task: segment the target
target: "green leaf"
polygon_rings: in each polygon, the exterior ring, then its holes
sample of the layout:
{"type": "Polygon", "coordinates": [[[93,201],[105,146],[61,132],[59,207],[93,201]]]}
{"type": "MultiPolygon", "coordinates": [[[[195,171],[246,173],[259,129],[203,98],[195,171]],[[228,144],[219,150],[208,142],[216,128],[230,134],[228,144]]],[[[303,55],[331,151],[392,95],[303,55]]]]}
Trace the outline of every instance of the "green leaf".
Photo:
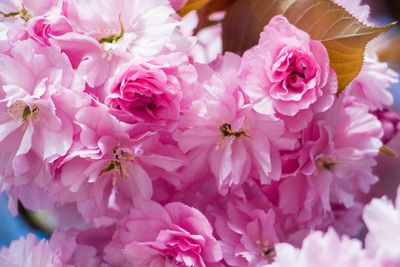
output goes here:
{"type": "Polygon", "coordinates": [[[340,93],[359,73],[363,63],[365,48],[368,42],[390,29],[394,23],[381,27],[368,26],[359,21],[351,14],[342,7],[330,0],[237,0],[228,10],[223,25],[223,45],[224,51],[230,51],[240,55],[245,51],[258,43],[260,34],[266,24],[276,15],[284,15],[292,24],[310,34],[311,38],[322,42],[326,48],[329,54],[331,67],[337,72],[340,93]]]}

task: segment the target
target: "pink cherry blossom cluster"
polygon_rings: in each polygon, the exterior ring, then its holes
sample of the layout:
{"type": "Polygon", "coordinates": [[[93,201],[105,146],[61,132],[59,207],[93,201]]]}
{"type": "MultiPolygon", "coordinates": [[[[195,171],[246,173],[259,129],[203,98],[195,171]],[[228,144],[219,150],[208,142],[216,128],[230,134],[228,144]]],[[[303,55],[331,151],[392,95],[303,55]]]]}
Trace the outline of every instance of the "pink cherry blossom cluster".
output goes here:
{"type": "MultiPolygon", "coordinates": [[[[166,0],[2,0],[0,4],[0,190],[8,192],[10,211],[16,215],[18,203],[31,210],[46,209],[58,218],[58,227],[48,242],[29,235],[0,250],[0,266],[62,267],[143,267],[201,267],[234,266],[313,267],[400,266],[400,194],[394,206],[388,199],[374,200],[365,208],[361,197],[378,179],[373,172],[379,150],[398,132],[400,117],[389,109],[393,102],[389,87],[398,80],[398,75],[370,51],[359,76],[339,95],[336,72],[330,67],[328,52],[322,44],[291,24],[282,16],[276,16],[266,25],[257,44],[241,56],[220,52],[221,30],[219,26],[203,30],[196,36],[192,36],[194,13],[182,19],[177,12],[188,1],[166,0]],[[352,240],[362,227],[361,214],[369,230],[364,250],[360,241],[352,240]]],[[[360,19],[367,20],[369,8],[356,1],[336,0],[360,19]]]]}

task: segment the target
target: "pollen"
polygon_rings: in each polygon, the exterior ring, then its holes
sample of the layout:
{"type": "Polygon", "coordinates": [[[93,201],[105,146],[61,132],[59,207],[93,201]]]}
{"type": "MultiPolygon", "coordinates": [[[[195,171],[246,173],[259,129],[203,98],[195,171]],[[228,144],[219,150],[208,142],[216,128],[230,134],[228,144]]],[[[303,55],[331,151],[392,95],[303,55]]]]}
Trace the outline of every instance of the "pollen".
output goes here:
{"type": "Polygon", "coordinates": [[[100,175],[102,175],[108,173],[113,173],[113,184],[116,184],[118,181],[126,176],[125,164],[128,162],[132,162],[134,160],[134,156],[132,153],[125,151],[122,149],[117,147],[112,150],[113,156],[114,159],[109,161],[105,167],[104,167],[100,173],[100,175]]]}
{"type": "Polygon", "coordinates": [[[236,137],[247,136],[246,132],[242,130],[238,131],[234,131],[232,130],[232,126],[228,123],[223,123],[219,128],[224,138],[225,137],[236,137]]]}
{"type": "Polygon", "coordinates": [[[262,242],[259,240],[257,240],[256,243],[260,250],[260,256],[268,260],[272,260],[275,256],[275,250],[273,245],[267,240],[265,240],[262,242]]]}
{"type": "Polygon", "coordinates": [[[111,34],[108,36],[102,38],[97,41],[101,44],[106,43],[116,43],[123,37],[125,33],[125,29],[123,24],[121,16],[119,17],[120,27],[120,32],[116,34],[111,34]]]}
{"type": "Polygon", "coordinates": [[[7,13],[0,11],[0,14],[5,17],[18,17],[22,19],[27,22],[28,22],[31,17],[32,17],[27,9],[22,5],[21,9],[19,11],[11,12],[7,13]]]}
{"type": "Polygon", "coordinates": [[[324,169],[330,170],[336,165],[338,164],[335,161],[324,156],[323,156],[321,157],[316,160],[318,165],[321,167],[326,168],[324,169]]]}
{"type": "Polygon", "coordinates": [[[22,119],[24,123],[24,130],[30,122],[35,123],[39,120],[39,107],[36,105],[29,106],[24,102],[20,100],[15,101],[13,104],[9,109],[8,112],[13,119],[17,120],[22,119]]]}

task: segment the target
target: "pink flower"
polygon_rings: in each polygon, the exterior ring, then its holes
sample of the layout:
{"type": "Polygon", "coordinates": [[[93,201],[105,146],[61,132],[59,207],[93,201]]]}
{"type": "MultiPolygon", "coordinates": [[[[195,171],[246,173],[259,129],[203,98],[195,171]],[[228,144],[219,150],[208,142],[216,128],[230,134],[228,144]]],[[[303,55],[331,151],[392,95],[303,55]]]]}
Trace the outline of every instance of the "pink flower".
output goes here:
{"type": "Polygon", "coordinates": [[[143,152],[139,146],[130,140],[128,132],[131,127],[118,121],[107,113],[104,108],[86,107],[77,114],[76,118],[82,129],[75,148],[59,163],[55,167],[57,182],[52,185],[51,193],[55,201],[62,203],[71,202],[78,202],[78,208],[85,220],[89,221],[95,217],[109,213],[115,210],[112,215],[120,209],[129,207],[135,201],[142,201],[149,200],[152,195],[152,185],[150,177],[137,162],[135,158],[143,152]]]}
{"type": "Polygon", "coordinates": [[[259,44],[247,51],[243,56],[240,74],[240,83],[254,104],[254,109],[261,114],[276,114],[284,120],[289,116],[286,126],[291,129],[296,130],[300,127],[304,128],[311,119],[313,113],[326,111],[333,103],[337,89],[337,82],[335,73],[329,66],[329,59],[325,48],[320,42],[311,40],[308,34],[292,26],[283,16],[275,16],[261,34],[259,44]],[[289,121],[292,116],[296,116],[296,120],[289,121]],[[295,122],[305,120],[301,125],[295,122]]]}
{"type": "Polygon", "coordinates": [[[355,196],[361,192],[366,193],[372,184],[377,181],[377,177],[373,175],[372,168],[376,163],[375,158],[379,153],[381,147],[382,127],[376,117],[371,114],[366,106],[355,103],[354,99],[343,97],[338,99],[330,110],[317,116],[311,124],[302,132],[303,136],[299,140],[299,147],[295,150],[282,152],[283,172],[287,178],[280,183],[281,208],[284,212],[302,214],[298,216],[308,218],[318,209],[329,211],[332,204],[340,204],[348,208],[352,206],[355,196]]]}
{"type": "Polygon", "coordinates": [[[231,189],[237,188],[251,176],[259,180],[263,184],[267,184],[272,180],[280,179],[280,158],[273,144],[283,132],[283,125],[274,118],[267,116],[262,116],[252,111],[237,83],[236,78],[240,57],[229,53],[219,58],[209,66],[203,65],[197,65],[200,80],[197,88],[191,89],[198,94],[190,109],[182,117],[178,126],[178,130],[173,136],[178,143],[179,148],[192,160],[185,173],[189,177],[188,182],[201,177],[209,177],[209,171],[216,178],[217,184],[221,193],[225,194],[231,189]]]}
{"type": "Polygon", "coordinates": [[[76,32],[82,33],[95,39],[100,41],[104,46],[105,50],[117,50],[126,51],[130,53],[132,57],[136,57],[151,56],[161,51],[166,42],[170,38],[178,23],[171,15],[175,13],[171,7],[168,0],[137,0],[133,1],[119,0],[112,2],[104,0],[91,0],[87,1],[79,0],[70,0],[66,11],[67,17],[73,26],[76,32]],[[114,42],[109,42],[101,38],[114,38],[119,38],[114,42]]]}
{"type": "Polygon", "coordinates": [[[334,230],[330,229],[327,233],[317,232],[311,233],[303,242],[301,249],[296,248],[289,244],[282,243],[276,245],[276,261],[272,264],[267,266],[276,267],[330,267],[334,266],[347,267],[371,267],[376,266],[371,258],[370,259],[362,249],[362,245],[361,241],[349,239],[347,236],[339,237],[338,235],[334,230]]]}
{"type": "Polygon", "coordinates": [[[49,165],[59,158],[65,155],[72,145],[75,128],[73,121],[76,111],[88,104],[88,100],[81,90],[81,83],[74,73],[67,58],[56,47],[43,47],[39,46],[31,40],[17,42],[13,48],[11,57],[3,55],[0,56],[0,63],[4,70],[0,75],[0,84],[2,84],[0,109],[2,113],[0,120],[0,144],[2,148],[0,156],[3,160],[0,166],[2,189],[7,189],[14,198],[21,198],[27,207],[37,209],[46,198],[41,191],[50,181],[49,165]]]}
{"type": "Polygon", "coordinates": [[[68,55],[72,64],[85,79],[90,87],[98,87],[104,85],[108,78],[113,76],[116,67],[120,64],[128,62],[138,64],[151,59],[156,55],[172,51],[187,51],[192,45],[191,39],[182,35],[177,28],[179,21],[173,16],[175,13],[168,0],[138,0],[134,1],[120,0],[111,2],[103,0],[99,1],[92,0],[88,1],[74,0],[69,1],[64,13],[67,21],[60,16],[58,17],[59,21],[51,21],[47,19],[43,28],[40,24],[36,26],[44,30],[55,29],[51,36],[50,43],[59,47],[68,55]],[[74,31],[69,31],[69,23],[74,31]]]}
{"type": "MultiPolygon", "coordinates": [[[[6,14],[16,14],[13,16],[9,16],[20,20],[28,21],[34,16],[39,16],[44,14],[48,12],[52,8],[63,0],[5,0],[0,3],[0,11],[6,14]]],[[[3,20],[3,15],[0,15],[0,20],[3,20]]]]}
{"type": "MultiPolygon", "coordinates": [[[[196,62],[203,63],[209,63],[216,59],[218,55],[222,54],[222,24],[218,24],[213,26],[207,27],[199,31],[196,36],[197,37],[197,41],[195,45],[191,51],[191,55],[192,55],[196,62]]],[[[192,17],[197,14],[190,14],[183,18],[183,22],[189,24],[190,17],[192,17]]],[[[198,18],[192,18],[192,21],[196,21],[195,25],[197,25],[198,18]]],[[[191,32],[192,35],[193,28],[191,32]]]]}
{"type": "Polygon", "coordinates": [[[381,138],[383,144],[386,144],[390,142],[398,133],[400,129],[400,115],[394,111],[392,111],[388,109],[385,109],[381,110],[377,110],[373,113],[378,119],[381,122],[384,134],[383,133],[382,140],[381,138]]]}
{"type": "Polygon", "coordinates": [[[112,267],[103,261],[103,248],[110,242],[114,228],[109,227],[107,228],[97,228],[81,231],[71,229],[65,232],[55,231],[50,238],[50,240],[39,240],[32,234],[28,234],[25,238],[21,237],[19,240],[13,241],[9,247],[0,249],[0,266],[9,267],[112,267]]]}
{"type": "Polygon", "coordinates": [[[398,246],[400,239],[400,186],[397,191],[397,196],[394,203],[385,196],[379,199],[374,199],[364,208],[363,218],[369,232],[366,238],[366,248],[369,254],[381,262],[383,267],[390,266],[400,266],[400,253],[398,246]]]}
{"type": "Polygon", "coordinates": [[[67,5],[67,3],[63,1],[59,1],[56,6],[51,9],[42,16],[36,16],[28,21],[28,32],[32,38],[43,45],[50,46],[51,44],[50,42],[52,38],[63,35],[74,30],[71,24],[65,16],[67,5]]]}
{"type": "Polygon", "coordinates": [[[26,238],[22,237],[18,240],[12,242],[9,248],[2,248],[0,251],[0,266],[15,267],[60,267],[72,267],[72,265],[66,265],[62,257],[61,251],[54,250],[50,245],[48,241],[44,240],[39,241],[33,234],[28,234],[26,238]]]}
{"type": "Polygon", "coordinates": [[[119,119],[128,122],[144,122],[151,125],[171,129],[180,117],[182,110],[190,104],[185,98],[188,93],[188,87],[196,80],[197,76],[194,67],[189,64],[185,56],[177,54],[155,58],[150,62],[142,64],[138,66],[129,66],[127,69],[123,68],[112,83],[109,94],[106,98],[104,102],[117,111],[114,112],[119,119]]]}
{"type": "Polygon", "coordinates": [[[49,244],[52,249],[62,255],[63,261],[70,267],[113,267],[104,261],[104,247],[111,241],[112,235],[115,230],[114,226],[107,227],[91,228],[84,230],[69,229],[65,231],[55,231],[50,238],[49,244]]]}
{"type": "Polygon", "coordinates": [[[0,25],[0,53],[4,55],[10,55],[10,51],[14,46],[15,43],[26,38],[26,34],[25,25],[20,21],[14,23],[10,21],[5,21],[7,22],[1,22],[0,25]]]}
{"type": "Polygon", "coordinates": [[[72,27],[66,19],[65,17],[61,16],[57,16],[52,18],[37,17],[30,21],[30,26],[29,30],[32,38],[36,40],[40,43],[44,45],[50,45],[49,40],[53,37],[65,34],[66,33],[72,31],[72,27]]]}
{"type": "Polygon", "coordinates": [[[253,201],[230,201],[226,207],[214,206],[217,210],[215,215],[216,217],[215,228],[218,235],[221,239],[221,243],[225,262],[231,266],[247,266],[252,267],[263,266],[272,262],[275,256],[274,244],[279,242],[278,236],[276,230],[278,227],[274,210],[268,200],[264,197],[260,197],[253,201]]]}
{"type": "Polygon", "coordinates": [[[217,241],[213,236],[213,229],[202,213],[195,209],[178,202],[168,204],[164,207],[155,202],[148,202],[140,205],[136,208],[132,209],[129,215],[121,221],[119,228],[114,235],[113,241],[106,249],[106,260],[111,263],[120,266],[152,266],[156,267],[171,266],[178,266],[187,267],[192,266],[199,267],[212,266],[223,258],[221,248],[217,241]]]}
{"type": "Polygon", "coordinates": [[[345,93],[356,98],[358,103],[362,103],[368,106],[371,111],[381,110],[393,104],[393,96],[389,90],[392,85],[398,82],[398,74],[388,67],[387,63],[383,63],[379,61],[376,55],[367,55],[362,69],[358,76],[351,83],[346,89],[345,93]]]}
{"type": "Polygon", "coordinates": [[[106,223],[114,220],[128,211],[132,205],[151,199],[153,193],[152,184],[152,178],[155,179],[172,174],[183,165],[184,159],[176,148],[168,145],[162,146],[154,133],[119,121],[109,114],[104,107],[87,107],[82,109],[76,114],[76,119],[82,129],[79,138],[75,143],[75,147],[60,161],[55,166],[56,180],[52,185],[50,192],[55,202],[62,203],[76,203],[79,211],[87,222],[97,219],[98,224],[103,224],[100,219],[107,218],[106,223]]]}

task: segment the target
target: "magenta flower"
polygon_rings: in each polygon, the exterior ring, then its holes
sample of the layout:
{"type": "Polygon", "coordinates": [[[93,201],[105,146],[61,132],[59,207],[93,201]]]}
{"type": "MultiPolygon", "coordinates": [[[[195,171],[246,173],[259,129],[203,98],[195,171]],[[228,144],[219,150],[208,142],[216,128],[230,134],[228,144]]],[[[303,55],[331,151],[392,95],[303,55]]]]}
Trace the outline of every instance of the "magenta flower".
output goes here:
{"type": "Polygon", "coordinates": [[[398,133],[400,129],[400,115],[394,111],[392,111],[388,109],[383,109],[385,110],[377,110],[373,113],[378,119],[381,122],[383,130],[382,143],[385,144],[389,143],[398,133]]]}
{"type": "Polygon", "coordinates": [[[152,266],[156,267],[169,266],[174,266],[189,267],[193,266],[200,267],[212,266],[221,260],[222,256],[221,248],[217,241],[213,236],[213,231],[211,226],[208,221],[200,211],[177,202],[168,204],[164,207],[155,202],[147,202],[131,210],[130,215],[121,221],[119,227],[114,236],[113,241],[106,249],[106,259],[111,263],[120,266],[152,266]]]}
{"type": "Polygon", "coordinates": [[[116,111],[114,112],[119,119],[128,122],[144,122],[153,126],[173,129],[183,110],[189,103],[185,97],[188,93],[188,86],[195,81],[197,76],[194,67],[189,64],[186,57],[177,54],[172,56],[163,58],[161,57],[147,63],[136,66],[131,66],[121,72],[112,83],[109,94],[106,98],[105,102],[116,111]]]}
{"type": "Polygon", "coordinates": [[[229,202],[225,210],[217,210],[215,213],[216,220],[215,225],[216,232],[221,239],[224,259],[229,266],[238,266],[236,267],[247,266],[252,267],[263,266],[274,261],[275,253],[274,245],[279,242],[277,231],[279,224],[276,220],[276,216],[271,204],[265,197],[259,197],[253,200],[248,199],[247,202],[236,201],[232,197],[229,202]]]}
{"type": "Polygon", "coordinates": [[[316,210],[330,211],[333,204],[339,204],[349,208],[353,206],[355,197],[360,193],[368,192],[370,186],[377,181],[377,177],[373,174],[372,169],[376,164],[375,158],[378,154],[382,145],[381,138],[383,133],[381,124],[375,116],[369,113],[368,107],[362,104],[356,104],[353,98],[342,97],[337,100],[331,109],[319,115],[303,132],[303,136],[299,140],[299,146],[295,150],[282,152],[283,173],[286,178],[279,186],[281,198],[280,207],[284,212],[298,214],[298,217],[310,219],[316,210]]]}
{"type": "Polygon", "coordinates": [[[254,104],[254,109],[261,114],[275,114],[284,120],[289,116],[286,126],[291,129],[296,130],[300,127],[304,128],[311,119],[311,114],[325,111],[332,105],[337,89],[337,82],[335,73],[329,66],[329,59],[325,48],[320,42],[311,40],[308,34],[291,25],[284,16],[276,16],[269,23],[261,34],[259,44],[244,53],[242,61],[242,67],[240,73],[240,83],[254,104]],[[289,120],[296,115],[296,121],[289,120]],[[296,122],[304,120],[301,124],[296,122]]]}
{"type": "Polygon", "coordinates": [[[172,174],[184,164],[184,159],[175,147],[160,144],[155,134],[147,131],[141,132],[140,128],[125,124],[117,120],[101,107],[86,107],[75,116],[82,129],[79,139],[75,141],[76,145],[65,157],[54,166],[56,178],[52,184],[50,192],[53,200],[58,203],[76,203],[79,211],[88,223],[97,218],[108,218],[112,221],[120,217],[135,204],[150,200],[153,194],[152,179],[163,177],[167,173],[172,174]],[[136,135],[130,136],[131,131],[136,135]]]}
{"type": "MultiPolygon", "coordinates": [[[[209,66],[203,65],[197,66],[201,83],[197,85],[200,89],[194,89],[198,95],[187,112],[182,116],[178,129],[173,136],[178,143],[179,148],[192,160],[187,170],[188,182],[204,177],[209,177],[211,173],[216,179],[218,188],[221,193],[225,194],[231,189],[235,189],[244,183],[249,177],[253,177],[263,184],[267,184],[280,178],[280,158],[273,143],[278,140],[284,129],[281,122],[270,116],[262,116],[253,111],[250,104],[248,104],[235,78],[240,64],[239,57],[229,53],[219,58],[209,66]]],[[[287,147],[291,147],[291,141],[281,143],[287,147]]]]}

